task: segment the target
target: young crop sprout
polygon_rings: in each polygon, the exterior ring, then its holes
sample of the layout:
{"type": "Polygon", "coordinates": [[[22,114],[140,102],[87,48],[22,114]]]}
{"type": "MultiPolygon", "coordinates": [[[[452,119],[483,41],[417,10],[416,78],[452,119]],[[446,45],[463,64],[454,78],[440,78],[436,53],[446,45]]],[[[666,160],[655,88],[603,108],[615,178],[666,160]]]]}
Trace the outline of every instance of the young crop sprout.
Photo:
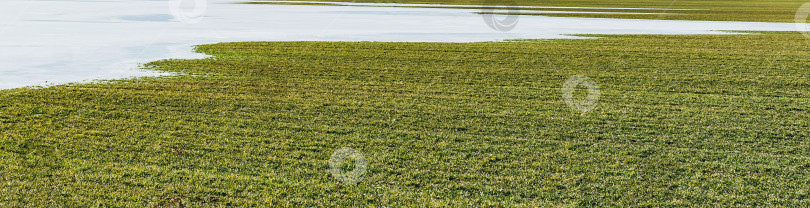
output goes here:
{"type": "Polygon", "coordinates": [[[367,168],[367,163],[363,154],[355,149],[344,147],[334,151],[329,162],[330,166],[330,174],[343,183],[349,185],[354,185],[361,181],[367,168]],[[354,166],[350,165],[353,160],[354,166]]]}
{"type": "Polygon", "coordinates": [[[595,108],[599,99],[601,92],[596,82],[590,78],[586,76],[580,75],[575,75],[566,80],[563,86],[562,90],[563,98],[566,103],[570,108],[587,113],[595,108]],[[583,99],[577,99],[575,95],[576,90],[580,86],[587,88],[587,96],[583,99]]]}

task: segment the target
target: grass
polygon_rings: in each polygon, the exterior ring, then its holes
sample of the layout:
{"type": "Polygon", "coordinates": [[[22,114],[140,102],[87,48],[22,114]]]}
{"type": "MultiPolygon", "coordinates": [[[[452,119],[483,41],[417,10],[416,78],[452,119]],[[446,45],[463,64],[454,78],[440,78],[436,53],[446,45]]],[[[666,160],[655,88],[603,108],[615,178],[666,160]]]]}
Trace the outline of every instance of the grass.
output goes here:
{"type": "Polygon", "coordinates": [[[198,60],[165,60],[148,64],[149,68],[185,73],[189,75],[55,86],[41,89],[13,89],[0,92],[0,206],[134,207],[263,206],[325,207],[348,206],[527,206],[809,206],[810,164],[807,137],[810,133],[810,65],[807,39],[796,33],[767,33],[750,35],[614,36],[593,40],[561,40],[470,43],[278,42],[225,43],[199,46],[198,50],[216,57],[198,60]],[[566,106],[561,95],[562,82],[574,75],[585,75],[598,82],[602,95],[597,107],[585,115],[566,106]],[[329,159],[334,151],[345,146],[364,154],[369,168],[357,185],[344,184],[329,174],[329,159]]]}
{"type": "MultiPolygon", "coordinates": [[[[547,0],[543,1],[523,0],[494,0],[490,1],[450,0],[329,0],[335,2],[359,2],[382,3],[412,3],[435,4],[464,5],[503,5],[536,6],[585,7],[649,8],[686,9],[692,10],[663,11],[655,10],[628,10],[594,9],[526,9],[517,10],[510,13],[518,15],[534,15],[566,17],[615,18],[638,19],[692,20],[732,21],[779,22],[795,22],[795,16],[800,7],[807,2],[802,0],[679,0],[615,0],[605,1],[583,0],[547,0]],[[580,13],[538,14],[525,14],[525,10],[568,11],[618,12],[663,13],[658,15],[638,14],[633,15],[627,14],[584,14],[580,13]]],[[[278,4],[269,2],[258,2],[268,4],[278,4]]],[[[479,8],[474,8],[470,10],[482,10],[479,8]]]]}

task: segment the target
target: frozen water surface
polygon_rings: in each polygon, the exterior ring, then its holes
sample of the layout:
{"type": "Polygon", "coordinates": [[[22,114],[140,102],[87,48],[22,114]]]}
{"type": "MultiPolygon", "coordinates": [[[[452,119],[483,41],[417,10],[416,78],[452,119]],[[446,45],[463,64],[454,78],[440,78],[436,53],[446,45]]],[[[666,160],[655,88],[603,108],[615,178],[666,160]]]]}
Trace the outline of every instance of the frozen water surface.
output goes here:
{"type": "MultiPolygon", "coordinates": [[[[66,0],[2,0],[0,4],[0,89],[104,79],[162,75],[157,72],[138,70],[139,63],[168,58],[200,58],[205,56],[192,52],[192,45],[234,41],[390,41],[413,42],[467,42],[517,39],[577,38],[565,34],[721,34],[720,30],[747,30],[784,31],[797,30],[794,24],[782,23],[639,20],[520,16],[515,28],[506,32],[492,29],[474,9],[428,8],[411,8],[388,4],[378,8],[373,4],[330,6],[268,5],[234,4],[239,1],[223,0],[187,0],[183,1],[129,0],[84,1],[66,0]]],[[[677,10],[660,9],[661,12],[677,13],[677,10]]],[[[502,13],[508,10],[493,10],[502,13]]]]}

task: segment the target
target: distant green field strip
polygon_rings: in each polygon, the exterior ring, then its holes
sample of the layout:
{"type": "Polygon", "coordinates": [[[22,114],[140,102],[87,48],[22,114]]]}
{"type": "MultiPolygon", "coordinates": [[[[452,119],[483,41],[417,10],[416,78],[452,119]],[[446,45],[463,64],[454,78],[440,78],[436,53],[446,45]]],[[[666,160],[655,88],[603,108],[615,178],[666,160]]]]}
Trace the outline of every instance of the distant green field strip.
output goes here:
{"type": "MultiPolygon", "coordinates": [[[[643,15],[609,14],[541,14],[547,16],[615,18],[652,19],[693,20],[732,21],[779,22],[794,22],[796,13],[803,4],[808,2],[799,0],[779,1],[757,0],[758,1],[742,0],[738,1],[718,0],[654,0],[650,1],[634,0],[603,1],[599,0],[562,0],[540,1],[521,0],[509,1],[476,1],[454,0],[391,0],[387,1],[367,0],[337,0],[333,2],[396,3],[436,4],[455,5],[475,5],[538,6],[575,7],[596,7],[629,8],[672,9],[680,9],[676,11],[652,10],[652,12],[669,13],[678,13],[678,15],[663,15],[659,16],[643,15]]],[[[532,9],[522,8],[520,10],[572,11],[629,12],[633,11],[593,8],[554,8],[532,9]]],[[[254,1],[259,4],[268,2],[254,1]]],[[[519,10],[512,13],[522,14],[519,10]]],[[[649,10],[633,10],[637,12],[649,10]]],[[[538,14],[525,14],[529,16],[538,14]]],[[[426,8],[436,8],[430,6],[426,8]]]]}

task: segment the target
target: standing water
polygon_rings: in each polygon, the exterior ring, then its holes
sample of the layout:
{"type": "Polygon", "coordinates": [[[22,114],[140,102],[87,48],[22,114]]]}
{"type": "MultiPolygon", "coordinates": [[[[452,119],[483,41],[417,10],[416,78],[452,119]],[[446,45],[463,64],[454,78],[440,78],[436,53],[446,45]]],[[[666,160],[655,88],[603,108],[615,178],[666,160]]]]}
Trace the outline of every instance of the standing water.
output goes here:
{"type": "MultiPolygon", "coordinates": [[[[138,69],[139,64],[166,58],[201,58],[205,56],[191,52],[193,45],[237,41],[385,41],[408,42],[459,42],[498,41],[506,39],[531,39],[578,38],[566,34],[722,34],[721,30],[796,31],[795,24],[782,23],[640,20],[527,16],[500,18],[481,18],[480,10],[470,9],[401,7],[393,4],[346,4],[330,6],[239,4],[239,1],[217,0],[156,1],[152,0],[84,1],[62,0],[2,0],[0,4],[0,89],[84,81],[158,75],[162,73],[138,69]]],[[[503,12],[497,9],[490,12],[503,12]]]]}

